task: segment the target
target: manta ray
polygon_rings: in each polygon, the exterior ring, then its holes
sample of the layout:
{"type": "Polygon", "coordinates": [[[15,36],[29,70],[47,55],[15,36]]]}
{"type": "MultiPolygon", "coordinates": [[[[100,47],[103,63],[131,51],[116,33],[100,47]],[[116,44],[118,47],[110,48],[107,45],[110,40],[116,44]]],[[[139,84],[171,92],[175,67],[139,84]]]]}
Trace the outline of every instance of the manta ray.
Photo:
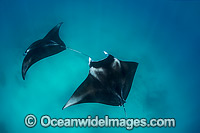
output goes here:
{"type": "MultiPolygon", "coordinates": [[[[30,45],[25,52],[25,57],[22,64],[22,78],[25,80],[26,73],[31,66],[35,63],[45,58],[56,54],[68,49],[88,57],[89,61],[89,70],[88,74],[86,78],[75,91],[71,97],[62,109],[75,105],[83,103],[98,103],[115,106],[123,106],[124,108],[124,103],[126,103],[126,100],[131,89],[133,80],[138,66],[137,62],[126,61],[122,61],[104,51],[105,55],[108,56],[104,59],[99,61],[93,61],[91,57],[77,50],[75,50],[66,46],[59,36],[59,29],[63,23],[59,23],[51,30],[48,33],[44,38],[37,41],[30,45]]],[[[126,113],[125,107],[124,110],[126,113]]]]}
{"type": "Polygon", "coordinates": [[[60,39],[59,34],[59,30],[63,22],[62,22],[58,24],[53,28],[53,29],[49,31],[47,35],[42,39],[38,40],[33,43],[26,49],[25,54],[24,52],[25,57],[22,64],[22,76],[25,81],[25,77],[28,70],[32,65],[40,60],[58,53],[61,52],[66,49],[66,46],[62,40],[60,39]]]}

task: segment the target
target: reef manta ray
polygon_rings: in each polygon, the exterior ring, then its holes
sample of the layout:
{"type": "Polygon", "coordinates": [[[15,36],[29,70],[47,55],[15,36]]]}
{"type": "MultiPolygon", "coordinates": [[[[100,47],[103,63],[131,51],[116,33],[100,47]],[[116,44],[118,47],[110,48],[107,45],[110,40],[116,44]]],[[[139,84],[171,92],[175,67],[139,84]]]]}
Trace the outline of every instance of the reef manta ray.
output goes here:
{"type": "MultiPolygon", "coordinates": [[[[88,55],[78,51],[70,48],[66,46],[59,36],[59,30],[62,23],[59,23],[51,30],[48,33],[44,38],[37,41],[30,45],[25,52],[25,57],[23,61],[22,68],[22,76],[25,81],[25,74],[31,66],[38,61],[47,57],[58,53],[66,49],[69,49],[73,51],[84,55],[89,57],[89,67],[90,67],[88,76],[76,90],[68,101],[64,106],[63,109],[73,105],[84,103],[100,103],[115,106],[124,106],[124,102],[125,103],[131,88],[134,77],[138,64],[137,62],[122,61],[118,59],[104,51],[107,56],[105,59],[96,62],[91,59],[88,55]]],[[[126,113],[125,107],[124,110],[126,113]]]]}

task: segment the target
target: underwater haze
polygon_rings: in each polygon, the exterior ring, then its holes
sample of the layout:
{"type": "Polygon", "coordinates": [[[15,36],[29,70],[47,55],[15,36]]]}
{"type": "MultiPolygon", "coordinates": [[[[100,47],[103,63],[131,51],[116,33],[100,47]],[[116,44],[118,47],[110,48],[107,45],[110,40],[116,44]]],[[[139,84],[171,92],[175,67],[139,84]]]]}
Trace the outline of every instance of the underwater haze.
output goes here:
{"type": "Polygon", "coordinates": [[[200,70],[200,1],[195,0],[104,0],[0,0],[0,24],[1,28],[0,33],[0,111],[0,133],[23,133],[46,132],[50,133],[65,132],[69,133],[76,132],[100,133],[105,132],[112,132],[157,133],[189,133],[187,132],[199,133],[200,105],[199,99],[200,89],[199,80],[200,70]],[[38,62],[31,67],[27,73],[25,82],[22,78],[21,73],[21,68],[25,50],[35,41],[43,38],[47,33],[51,29],[60,22],[64,22],[60,30],[60,36],[67,46],[86,53],[91,56],[93,60],[97,61],[105,58],[103,51],[108,52],[120,60],[137,62],[139,63],[127,101],[125,105],[126,108],[127,118],[147,118],[148,120],[152,118],[176,118],[176,128],[157,127],[153,128],[141,127],[135,128],[129,131],[124,128],[111,127],[83,128],[69,127],[55,128],[51,127],[45,128],[40,125],[38,120],[36,127],[28,128],[24,123],[24,119],[27,114],[34,114],[38,119],[43,115],[48,115],[52,118],[85,118],[90,114],[93,118],[97,115],[102,118],[107,115],[111,118],[126,118],[124,112],[123,107],[111,106],[95,103],[90,103],[80,104],[61,110],[76,89],[85,79],[89,71],[88,58],[68,50],[44,59],[38,62]]]}

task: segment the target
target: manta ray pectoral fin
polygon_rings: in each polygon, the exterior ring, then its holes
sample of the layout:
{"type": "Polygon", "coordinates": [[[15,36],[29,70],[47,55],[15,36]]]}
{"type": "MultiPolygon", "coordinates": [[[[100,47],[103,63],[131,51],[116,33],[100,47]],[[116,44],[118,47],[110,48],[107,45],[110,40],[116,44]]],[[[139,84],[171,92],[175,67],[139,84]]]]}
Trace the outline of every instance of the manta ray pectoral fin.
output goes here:
{"type": "Polygon", "coordinates": [[[59,44],[64,47],[66,48],[66,46],[62,40],[60,39],[59,34],[59,30],[61,26],[63,23],[62,21],[61,23],[57,24],[53,29],[49,31],[47,35],[42,39],[45,40],[50,40],[52,42],[59,44]]]}
{"type": "Polygon", "coordinates": [[[66,104],[63,108],[64,109],[70,106],[82,103],[100,103],[109,105],[118,106],[120,101],[118,97],[113,92],[108,89],[104,88],[104,86],[95,78],[90,74],[89,74],[87,78],[84,81],[76,90],[66,104]]]}
{"type": "Polygon", "coordinates": [[[124,74],[123,78],[124,76],[123,82],[124,80],[124,86],[122,90],[122,94],[123,92],[122,96],[124,100],[126,100],[130,91],[132,84],[135,74],[136,70],[138,66],[138,63],[136,62],[130,62],[124,61],[120,61],[121,66],[124,73],[124,74]]]}

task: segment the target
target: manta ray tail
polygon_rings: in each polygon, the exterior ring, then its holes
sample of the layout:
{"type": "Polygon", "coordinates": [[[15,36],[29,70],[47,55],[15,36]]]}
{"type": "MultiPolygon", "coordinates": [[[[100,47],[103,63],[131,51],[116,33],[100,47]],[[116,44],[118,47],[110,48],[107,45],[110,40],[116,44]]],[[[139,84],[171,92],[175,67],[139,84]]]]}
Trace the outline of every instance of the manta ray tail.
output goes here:
{"type": "Polygon", "coordinates": [[[67,47],[68,49],[72,51],[80,54],[85,56],[90,57],[90,56],[84,53],[74,49],[67,47]]]}
{"type": "Polygon", "coordinates": [[[127,119],[127,115],[126,110],[124,104],[123,103],[124,112],[127,119]]]}

